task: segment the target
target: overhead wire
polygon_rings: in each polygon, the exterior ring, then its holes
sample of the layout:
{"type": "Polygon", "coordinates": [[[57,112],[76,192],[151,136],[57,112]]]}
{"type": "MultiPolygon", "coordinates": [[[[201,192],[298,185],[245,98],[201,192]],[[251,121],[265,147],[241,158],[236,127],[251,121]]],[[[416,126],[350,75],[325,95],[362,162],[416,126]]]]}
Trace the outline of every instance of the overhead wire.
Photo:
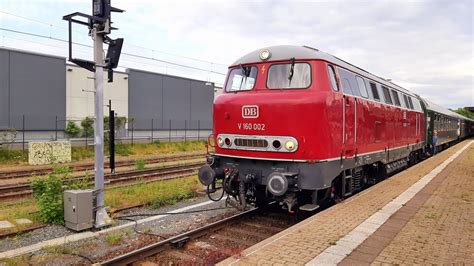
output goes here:
{"type": "MultiPolygon", "coordinates": [[[[159,59],[151,57],[149,57],[123,52],[120,54],[127,56],[143,59],[150,60],[167,64],[172,65],[204,72],[216,74],[225,76],[227,74],[225,73],[216,71],[197,67],[187,65],[173,62],[166,60],[159,59]]],[[[44,38],[53,40],[61,42],[68,43],[68,41],[59,38],[33,33],[22,31],[16,30],[0,27],[0,30],[14,33],[26,35],[40,38],[44,38]]],[[[73,44],[84,47],[93,48],[93,46],[80,43],[72,41],[72,45],[73,44]]]]}
{"type": "MultiPolygon", "coordinates": [[[[127,45],[151,51],[153,53],[157,52],[163,54],[187,59],[205,63],[208,63],[212,65],[218,65],[222,66],[227,67],[227,65],[220,63],[210,61],[188,56],[180,55],[163,51],[158,50],[127,42],[127,45]]],[[[49,23],[23,16],[18,15],[8,12],[0,10],[0,14],[1,13],[32,22],[38,23],[41,24],[51,27],[62,29],[67,31],[69,29],[66,27],[61,26],[51,23],[49,23]]],[[[82,33],[82,32],[76,30],[72,30],[75,32],[82,33]]]]}

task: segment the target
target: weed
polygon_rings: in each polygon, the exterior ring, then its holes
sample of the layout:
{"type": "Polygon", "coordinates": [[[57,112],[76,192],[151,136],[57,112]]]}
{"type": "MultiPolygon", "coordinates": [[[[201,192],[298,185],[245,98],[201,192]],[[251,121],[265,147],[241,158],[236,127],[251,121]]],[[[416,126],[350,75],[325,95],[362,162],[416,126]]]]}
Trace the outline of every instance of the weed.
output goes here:
{"type": "Polygon", "coordinates": [[[32,179],[31,186],[33,191],[33,195],[36,200],[40,218],[44,223],[53,224],[64,224],[64,219],[63,194],[64,190],[71,189],[82,189],[87,187],[87,183],[82,180],[77,181],[74,179],[70,179],[71,170],[67,167],[55,167],[52,173],[45,177],[36,177],[32,179]],[[69,180],[63,185],[65,180],[69,180]]]}
{"type": "Polygon", "coordinates": [[[66,246],[67,245],[57,245],[53,246],[47,246],[42,248],[42,252],[43,251],[47,253],[55,255],[66,254],[70,254],[72,253],[72,249],[71,248],[66,246]]]}
{"type": "Polygon", "coordinates": [[[24,265],[30,265],[28,257],[25,255],[23,256],[21,256],[9,258],[0,259],[0,265],[7,265],[11,266],[24,265]]]}
{"type": "Polygon", "coordinates": [[[124,235],[120,232],[112,232],[108,234],[107,234],[105,238],[106,242],[111,246],[113,246],[119,244],[122,240],[124,235]]]}
{"type": "Polygon", "coordinates": [[[142,159],[140,159],[136,161],[135,164],[137,170],[144,170],[145,168],[145,161],[142,159]]]}

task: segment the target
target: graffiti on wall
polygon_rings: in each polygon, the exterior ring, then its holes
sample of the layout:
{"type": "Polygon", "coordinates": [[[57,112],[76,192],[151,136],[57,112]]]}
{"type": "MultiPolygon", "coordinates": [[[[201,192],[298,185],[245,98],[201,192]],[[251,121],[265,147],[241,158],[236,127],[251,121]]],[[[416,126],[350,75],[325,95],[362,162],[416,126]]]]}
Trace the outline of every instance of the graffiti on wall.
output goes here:
{"type": "Polygon", "coordinates": [[[68,141],[51,141],[49,142],[30,142],[28,145],[28,149],[29,153],[28,160],[30,165],[41,165],[55,163],[62,163],[71,162],[71,143],[68,141]]]}

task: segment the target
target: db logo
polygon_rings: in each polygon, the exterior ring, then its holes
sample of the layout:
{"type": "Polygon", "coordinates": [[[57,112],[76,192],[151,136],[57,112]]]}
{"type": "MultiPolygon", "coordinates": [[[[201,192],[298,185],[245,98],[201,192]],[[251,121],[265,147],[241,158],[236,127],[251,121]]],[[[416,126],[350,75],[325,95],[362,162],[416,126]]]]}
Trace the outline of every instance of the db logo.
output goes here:
{"type": "Polygon", "coordinates": [[[244,105],[246,106],[242,106],[242,117],[245,118],[258,118],[259,116],[259,107],[256,105],[244,105]]]}

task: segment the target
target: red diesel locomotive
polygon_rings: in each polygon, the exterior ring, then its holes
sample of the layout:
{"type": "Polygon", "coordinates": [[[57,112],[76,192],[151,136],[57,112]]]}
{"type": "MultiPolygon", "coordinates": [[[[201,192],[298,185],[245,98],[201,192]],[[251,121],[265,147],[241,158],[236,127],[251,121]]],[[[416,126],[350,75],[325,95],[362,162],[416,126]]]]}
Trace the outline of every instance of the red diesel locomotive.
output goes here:
{"type": "Polygon", "coordinates": [[[230,204],[243,209],[249,203],[259,205],[275,199],[292,213],[297,205],[302,210],[313,210],[330,200],[346,197],[366,186],[416,161],[422,156],[425,143],[425,116],[419,97],[405,89],[324,52],[305,46],[276,46],[251,52],[236,61],[229,69],[224,92],[214,100],[214,129],[215,153],[208,155],[208,163],[199,170],[200,181],[207,186],[209,195],[215,195],[217,190],[222,189],[219,199],[227,192],[230,204]]]}

